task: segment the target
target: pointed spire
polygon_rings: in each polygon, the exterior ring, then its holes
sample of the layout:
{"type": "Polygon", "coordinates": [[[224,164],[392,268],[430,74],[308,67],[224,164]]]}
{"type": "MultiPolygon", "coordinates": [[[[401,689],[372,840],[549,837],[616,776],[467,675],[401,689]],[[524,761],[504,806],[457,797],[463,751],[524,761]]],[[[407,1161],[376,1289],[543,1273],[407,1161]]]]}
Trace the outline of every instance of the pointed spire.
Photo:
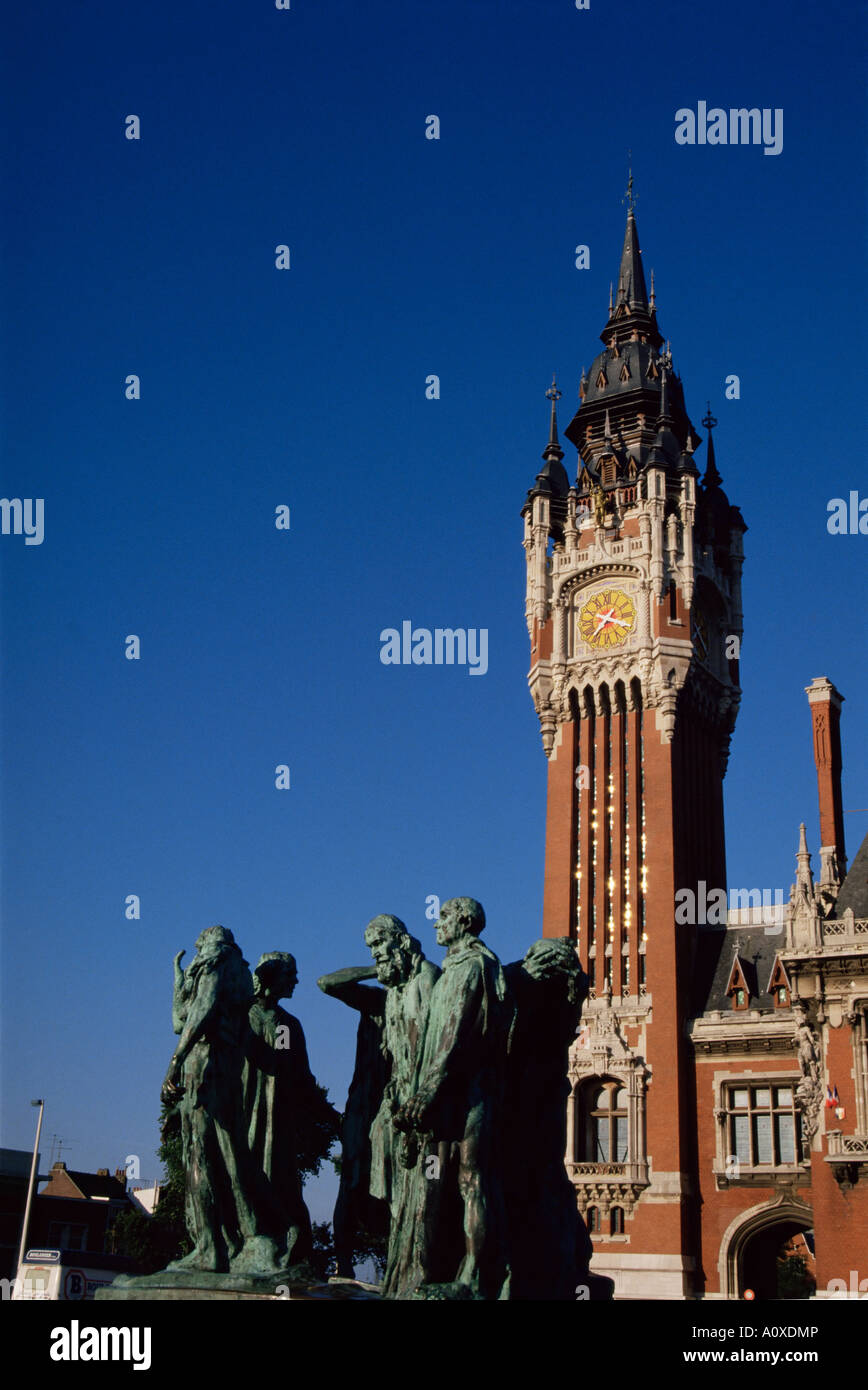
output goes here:
{"type": "Polygon", "coordinates": [[[545,394],[551,403],[550,428],[549,439],[542,455],[543,460],[555,459],[559,462],[565,456],[559,445],[557,427],[556,404],[563,394],[557,386],[555,374],[553,374],[552,384],[547,390],[545,394]]]}
{"type": "Polygon", "coordinates": [[[562,463],[564,454],[558,442],[556,408],[556,402],[562,395],[553,376],[552,384],[545,393],[551,404],[549,439],[542,454],[543,466],[536,478],[536,490],[549,494],[558,499],[566,498],[569,488],[569,479],[562,463]]]}
{"type": "Polygon", "coordinates": [[[612,437],[611,432],[609,411],[607,407],[605,414],[605,422],[604,437],[607,442],[611,443],[611,439],[612,437]]]}
{"type": "Polygon", "coordinates": [[[706,489],[720,487],[722,478],[717,468],[712,430],[719,422],[710,412],[710,402],[707,402],[707,413],[701,423],[708,429],[707,458],[706,470],[703,480],[703,484],[706,489]]]}
{"type": "Polygon", "coordinates": [[[684,473],[690,473],[695,477],[699,477],[699,472],[694,460],[695,443],[692,433],[688,427],[688,431],[685,446],[679,458],[679,470],[684,473]]]}
{"type": "Polygon", "coordinates": [[[649,305],[651,311],[656,313],[656,305],[655,282],[654,271],[652,267],[651,274],[651,285],[649,305]]]}
{"type": "Polygon", "coordinates": [[[664,360],[662,364],[661,377],[660,406],[658,417],[656,423],[659,432],[666,428],[672,430],[673,422],[670,412],[667,368],[668,362],[664,360]]]}
{"type": "Polygon", "coordinates": [[[800,826],[799,847],[796,857],[797,862],[796,873],[796,890],[801,889],[809,899],[813,900],[813,890],[814,882],[811,867],[811,856],[807,846],[806,827],[803,822],[800,826]]]}
{"type": "Polygon", "coordinates": [[[635,218],[632,205],[628,212],[627,221],[619,271],[619,302],[627,303],[631,309],[638,309],[650,312],[635,218]]]}

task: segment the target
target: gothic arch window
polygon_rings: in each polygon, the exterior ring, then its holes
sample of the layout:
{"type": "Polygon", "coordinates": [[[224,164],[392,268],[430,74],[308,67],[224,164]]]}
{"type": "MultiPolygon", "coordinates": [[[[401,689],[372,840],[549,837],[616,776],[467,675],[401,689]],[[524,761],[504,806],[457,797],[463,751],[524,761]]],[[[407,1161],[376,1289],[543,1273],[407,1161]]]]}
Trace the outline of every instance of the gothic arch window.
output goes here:
{"type": "Polygon", "coordinates": [[[590,1234],[601,1234],[601,1219],[599,1207],[593,1206],[588,1206],[586,1214],[586,1218],[587,1228],[590,1234]]]}
{"type": "Polygon", "coordinates": [[[613,1206],[610,1212],[610,1235],[620,1235],[624,1234],[624,1220],[625,1216],[623,1207],[618,1206],[613,1206]]]}
{"type": "Polygon", "coordinates": [[[585,1088],[584,1160],[598,1163],[626,1163],[628,1151],[628,1122],[626,1090],[620,1081],[613,1080],[594,1081],[585,1088]]]}

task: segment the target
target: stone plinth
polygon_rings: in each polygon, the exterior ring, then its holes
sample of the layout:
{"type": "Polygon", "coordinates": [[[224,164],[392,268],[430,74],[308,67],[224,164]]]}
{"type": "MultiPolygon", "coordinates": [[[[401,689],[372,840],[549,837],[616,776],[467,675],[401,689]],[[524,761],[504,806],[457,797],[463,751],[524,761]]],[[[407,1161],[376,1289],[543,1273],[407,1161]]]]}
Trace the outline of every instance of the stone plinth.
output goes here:
{"type": "Polygon", "coordinates": [[[112,1284],[96,1290],[95,1299],[104,1301],[381,1301],[375,1286],[351,1280],[336,1280],[327,1282],[288,1280],[282,1282],[279,1275],[257,1277],[196,1271],[169,1270],[146,1276],[119,1276],[112,1284]]]}

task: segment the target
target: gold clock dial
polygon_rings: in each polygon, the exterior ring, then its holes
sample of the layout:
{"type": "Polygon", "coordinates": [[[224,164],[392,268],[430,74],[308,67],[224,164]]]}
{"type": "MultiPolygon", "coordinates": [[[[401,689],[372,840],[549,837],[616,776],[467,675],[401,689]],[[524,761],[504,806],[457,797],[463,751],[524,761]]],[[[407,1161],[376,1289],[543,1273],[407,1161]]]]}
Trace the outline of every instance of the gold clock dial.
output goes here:
{"type": "Polygon", "coordinates": [[[620,589],[610,588],[596,593],[586,600],[579,613],[577,625],[579,638],[594,649],[606,650],[622,645],[634,629],[636,621],[636,610],[632,599],[620,589]]]}

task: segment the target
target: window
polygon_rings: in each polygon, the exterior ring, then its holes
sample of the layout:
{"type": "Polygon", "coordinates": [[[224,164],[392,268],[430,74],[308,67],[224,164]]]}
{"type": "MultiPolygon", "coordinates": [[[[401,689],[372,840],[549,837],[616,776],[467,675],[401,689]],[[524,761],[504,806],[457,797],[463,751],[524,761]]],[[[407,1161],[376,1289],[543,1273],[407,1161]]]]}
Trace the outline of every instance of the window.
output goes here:
{"type": "Polygon", "coordinates": [[[601,1223],[600,1210],[595,1206],[589,1206],[587,1209],[586,1218],[588,1231],[592,1234],[600,1234],[601,1230],[601,1223]]]}
{"type": "Polygon", "coordinates": [[[49,1224],[48,1239],[48,1247],[71,1250],[82,1250],[86,1248],[87,1228],[85,1224],[73,1224],[57,1222],[53,1222],[49,1224]]]}
{"type": "Polygon", "coordinates": [[[601,1085],[597,1084],[588,1093],[589,1105],[586,1114],[586,1134],[585,1157],[589,1161],[603,1163],[626,1161],[628,1149],[628,1124],[626,1100],[626,1092],[619,1082],[607,1081],[601,1085]]]}
{"type": "Polygon", "coordinates": [[[794,1166],[797,1161],[799,1130],[793,1083],[782,1085],[766,1083],[761,1085],[732,1086],[727,1090],[726,1117],[729,1151],[739,1166],[748,1168],[794,1166]]]}
{"type": "Polygon", "coordinates": [[[610,1217],[610,1233],[613,1235],[619,1235],[624,1234],[624,1208],[616,1206],[611,1208],[610,1217]]]}

